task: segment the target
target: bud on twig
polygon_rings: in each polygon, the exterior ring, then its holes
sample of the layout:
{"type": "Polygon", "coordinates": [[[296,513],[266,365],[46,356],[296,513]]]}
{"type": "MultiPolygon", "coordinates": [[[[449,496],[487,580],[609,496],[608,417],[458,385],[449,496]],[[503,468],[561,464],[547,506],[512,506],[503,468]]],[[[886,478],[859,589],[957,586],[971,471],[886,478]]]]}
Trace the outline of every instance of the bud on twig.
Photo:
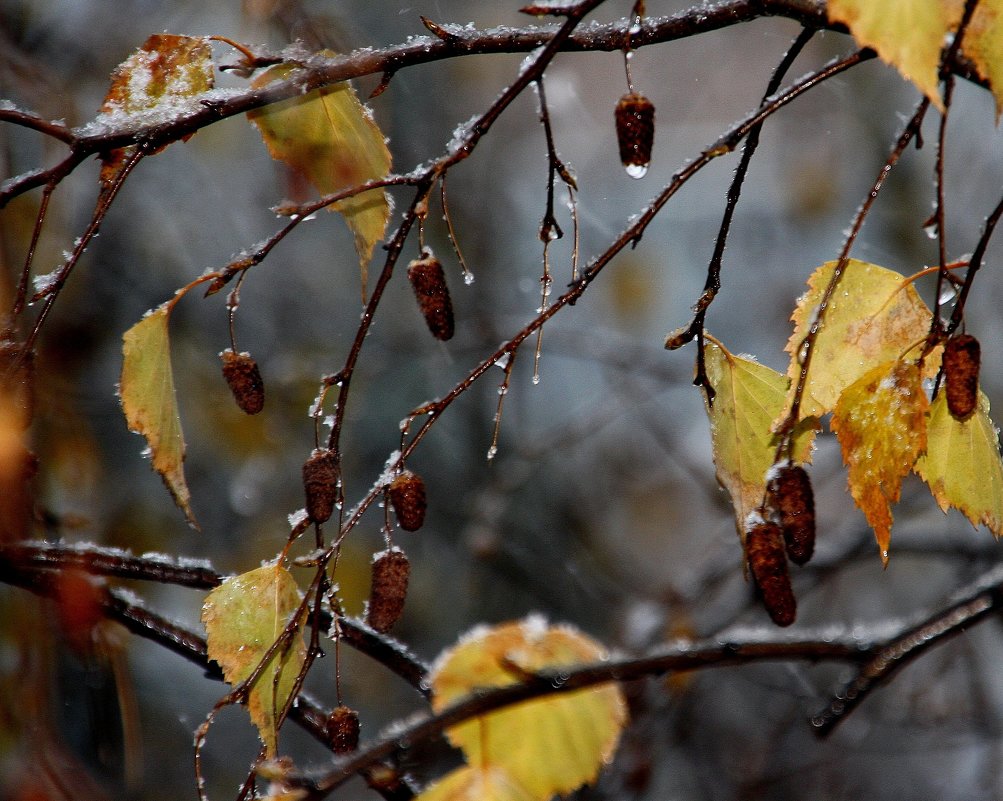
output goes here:
{"type": "Polygon", "coordinates": [[[227,348],[221,354],[223,375],[240,409],[250,415],[257,414],[262,410],[264,403],[264,386],[257,363],[248,353],[237,353],[227,348]]]}

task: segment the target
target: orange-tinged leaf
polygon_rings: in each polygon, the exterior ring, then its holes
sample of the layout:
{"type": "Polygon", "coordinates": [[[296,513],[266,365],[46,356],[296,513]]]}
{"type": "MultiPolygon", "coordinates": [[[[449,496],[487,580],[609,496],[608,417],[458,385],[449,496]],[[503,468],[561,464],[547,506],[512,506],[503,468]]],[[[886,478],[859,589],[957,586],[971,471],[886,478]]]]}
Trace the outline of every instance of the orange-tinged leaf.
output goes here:
{"type": "MultiPolygon", "coordinates": [[[[191,97],[213,88],[214,76],[211,49],[207,38],[154,33],[140,48],[113,71],[111,85],[97,118],[99,122],[108,123],[119,122],[130,116],[147,112],[156,112],[156,116],[150,115],[148,122],[167,121],[179,111],[185,110],[191,97]]],[[[112,183],[135,146],[113,150],[103,161],[101,180],[106,185],[112,183]]]]}
{"type": "Polygon", "coordinates": [[[989,416],[989,401],[983,393],[979,392],[979,407],[973,415],[963,422],[956,420],[948,409],[945,393],[941,391],[931,406],[927,430],[927,453],[916,462],[915,470],[928,485],[940,508],[945,512],[951,507],[959,509],[974,526],[986,525],[997,538],[1003,533],[1003,463],[1000,458],[998,433],[989,416]]]}
{"type": "MultiPolygon", "coordinates": [[[[548,799],[556,793],[565,794],[586,783],[594,781],[601,767],[611,759],[626,719],[626,705],[620,688],[613,683],[521,703],[454,727],[446,731],[451,742],[463,750],[470,765],[484,771],[500,770],[532,798],[548,799]]],[[[538,616],[522,620],[474,630],[440,656],[430,676],[433,709],[437,711],[481,688],[505,686],[519,681],[524,673],[594,662],[606,657],[601,645],[567,626],[550,626],[538,616]]]]}
{"type": "Polygon", "coordinates": [[[939,64],[946,33],[952,23],[952,14],[943,0],[828,0],[829,21],[845,23],[860,46],[873,48],[882,60],[892,65],[908,80],[914,83],[938,108],[943,109],[939,91],[939,64]]]}
{"type": "Polygon", "coordinates": [[[871,370],[843,391],[836,405],[831,425],[841,445],[844,463],[848,466],[850,492],[874,531],[882,560],[887,564],[893,514],[890,505],[899,501],[902,480],[910,471],[919,455],[926,447],[926,419],[929,403],[923,390],[919,365],[911,362],[897,361],[883,364],[871,370]]]}
{"type": "MultiPolygon", "coordinates": [[[[322,194],[329,194],[385,176],[390,171],[391,158],[383,134],[348,83],[341,83],[249,112],[248,117],[258,128],[273,158],[284,162],[307,179],[322,194]]],[[[371,190],[334,204],[331,208],[344,216],[355,237],[364,295],[368,265],[376,243],[382,239],[390,212],[389,202],[384,190],[371,190]]],[[[254,81],[255,88],[287,76],[294,69],[288,65],[279,65],[270,69],[254,81]]]]}
{"type": "MultiPolygon", "coordinates": [[[[929,329],[931,313],[914,288],[901,274],[873,264],[850,259],[825,312],[822,325],[814,344],[811,362],[800,410],[801,418],[821,416],[832,411],[841,393],[849,386],[880,364],[897,360],[912,346],[924,339],[929,329]]],[[[797,353],[815,320],[819,305],[838,262],[827,262],[814,271],[808,282],[808,291],[800,298],[792,317],[795,327],[785,350],[792,355],[787,375],[792,381],[791,394],[802,369],[797,353]]],[[[938,360],[927,358],[925,376],[937,371],[938,360]]]]}
{"type": "MultiPolygon", "coordinates": [[[[776,460],[777,440],[771,429],[772,423],[782,411],[788,387],[787,378],[771,368],[747,358],[736,356],[709,340],[704,350],[707,375],[716,393],[713,404],[706,409],[710,423],[714,459],[718,481],[731,495],[739,536],[744,538],[746,517],[762,504],[766,488],[767,473],[776,460]]],[[[794,461],[809,462],[815,430],[806,422],[797,428],[794,444],[794,461]]]]}
{"type": "Polygon", "coordinates": [[[538,801],[538,799],[523,788],[510,777],[507,772],[499,768],[487,767],[464,766],[453,771],[429,787],[416,797],[415,801],[538,801]]]}
{"type": "Polygon", "coordinates": [[[129,429],[144,436],[147,441],[153,468],[160,474],[178,506],[182,509],[191,525],[197,528],[183,469],[185,446],[177,404],[170,355],[168,322],[171,306],[166,303],[146,315],[123,335],[123,363],[119,386],[119,394],[129,429]]]}
{"type": "MultiPolygon", "coordinates": [[[[209,593],[203,605],[202,620],[207,632],[208,657],[219,664],[228,683],[235,686],[250,676],[282,633],[301,602],[297,586],[290,573],[278,564],[272,564],[229,578],[209,593]]],[[[276,756],[279,716],[293,689],[296,678],[305,661],[306,650],[301,633],[297,631],[290,646],[285,649],[278,649],[251,689],[247,704],[249,712],[270,757],[276,756]]]]}

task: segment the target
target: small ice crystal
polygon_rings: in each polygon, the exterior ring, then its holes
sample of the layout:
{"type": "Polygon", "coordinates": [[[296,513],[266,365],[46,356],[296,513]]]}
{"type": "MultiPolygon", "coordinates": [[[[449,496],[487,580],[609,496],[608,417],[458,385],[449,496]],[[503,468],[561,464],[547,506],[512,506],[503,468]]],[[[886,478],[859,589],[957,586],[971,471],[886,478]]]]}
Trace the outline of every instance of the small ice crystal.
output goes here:
{"type": "Polygon", "coordinates": [[[630,164],[625,167],[625,170],[628,176],[635,179],[641,179],[648,173],[648,164],[630,164]]]}

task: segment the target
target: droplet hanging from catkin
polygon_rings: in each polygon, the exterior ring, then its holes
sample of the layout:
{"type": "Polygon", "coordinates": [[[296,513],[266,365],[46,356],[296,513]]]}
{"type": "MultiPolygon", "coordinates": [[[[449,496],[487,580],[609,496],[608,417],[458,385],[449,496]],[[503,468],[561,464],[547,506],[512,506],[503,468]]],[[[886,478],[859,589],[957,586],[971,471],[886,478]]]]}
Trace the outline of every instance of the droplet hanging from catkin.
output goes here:
{"type": "Polygon", "coordinates": [[[615,126],[621,162],[631,178],[640,178],[646,175],[651,158],[653,143],[655,110],[653,104],[644,96],[635,92],[631,92],[620,98],[615,109],[615,126]]]}

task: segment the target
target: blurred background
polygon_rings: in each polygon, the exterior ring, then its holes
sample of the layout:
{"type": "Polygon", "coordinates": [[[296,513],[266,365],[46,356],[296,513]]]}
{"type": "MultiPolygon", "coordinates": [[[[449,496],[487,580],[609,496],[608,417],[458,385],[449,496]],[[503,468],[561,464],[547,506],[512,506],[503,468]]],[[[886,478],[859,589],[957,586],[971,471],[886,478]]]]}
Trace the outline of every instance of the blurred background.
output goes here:
{"type": "MultiPolygon", "coordinates": [[[[520,351],[504,406],[497,457],[487,460],[502,371],[487,376],[454,403],[408,462],[426,482],[430,508],[422,531],[394,535],[413,565],[406,610],[393,633],[427,661],[476,623],[508,621],[535,611],[574,625],[623,653],[638,653],[671,637],[759,631],[771,625],[745,579],[729,498],[716,486],[702,397],[691,384],[695,347],[665,352],[664,335],[687,322],[701,290],[737,155],[713,161],[666,206],[637,247],[616,258],[582,300],[546,325],[538,384],[533,384],[532,339],[520,351]]],[[[205,270],[217,269],[278,230],[272,207],[300,191],[245,119],[234,117],[143,161],[128,182],[45,326],[38,359],[39,400],[32,444],[40,459],[39,500],[55,523],[37,536],[209,560],[222,573],[246,572],[279,553],[288,534],[287,515],[303,506],[300,467],[313,446],[312,404],[321,376],[341,368],[360,319],[359,274],[350,234],[338,215],[322,214],[284,241],[245,281],[236,320],[237,346],[259,360],[267,391],[265,412],[247,418],[233,404],[216,355],[230,344],[224,295],[185,298],[171,317],[172,357],[188,451],[186,471],[202,533],[189,529],[126,427],[115,393],[124,330],[205,270]]],[[[852,672],[841,665],[770,664],[710,670],[629,687],[633,720],[614,763],[581,798],[698,799],[893,799],[911,789],[941,800],[1003,797],[1003,692],[999,620],[991,620],[923,657],[872,698],[827,741],[816,740],[806,720],[852,672]]],[[[102,649],[76,647],[49,606],[16,589],[0,588],[0,798],[195,798],[191,735],[224,689],[180,658],[117,630],[102,649]]],[[[466,286],[435,208],[425,236],[446,267],[457,320],[456,338],[444,345],[429,337],[401,268],[387,291],[355,376],[342,439],[348,505],[365,496],[400,440],[399,424],[411,409],[443,394],[532,318],[539,303],[547,160],[535,96],[526,92],[448,179],[453,226],[476,281],[466,286]]],[[[784,371],[790,314],[812,270],[837,256],[846,229],[918,96],[893,70],[874,60],[822,85],[768,120],[740,202],[708,328],[730,348],[784,371]]],[[[393,45],[427,33],[419,18],[484,27],[529,25],[515,4],[453,0],[313,1],[0,0],[0,98],[73,126],[91,120],[104,99],[111,71],[152,33],[219,34],[244,43],[349,50],[393,45]]],[[[633,80],[657,107],[654,156],[646,178],[629,179],[618,161],[612,110],[626,88],[622,53],[560,54],[545,75],[557,151],[576,175],[582,262],[603,251],[682,166],[754,107],[799,25],[774,17],[634,53],[633,80]]],[[[824,434],[811,469],[820,531],[816,559],[794,573],[800,626],[850,632],[918,616],[998,562],[998,544],[954,513],[944,516],[918,479],[907,479],[896,515],[890,567],[883,571],[871,533],[848,495],[836,442],[824,434]]],[[[402,70],[370,105],[401,173],[444,152],[455,128],[486,108],[517,75],[524,53],[461,58],[402,70]]],[[[1003,184],[1003,151],[989,93],[959,82],[951,115],[946,173],[949,258],[969,254],[1003,184]]],[[[936,245],[922,229],[932,210],[937,115],[928,115],[922,149],[911,148],[889,179],[852,255],[909,274],[936,261],[936,245]]],[[[414,690],[367,658],[342,648],[342,699],[361,713],[364,740],[426,705],[414,690]]],[[[94,209],[98,164],[81,166],[56,192],[35,261],[37,274],[55,269],[94,209]]],[[[231,798],[258,749],[244,711],[229,709],[210,731],[204,764],[210,798],[231,798]]],[[[983,390],[1002,409],[999,245],[995,245],[968,306],[968,330],[983,341],[983,390]]],[[[348,537],[336,577],[349,613],[362,613],[371,555],[384,547],[379,508],[348,537]]],[[[23,261],[40,199],[36,191],[11,203],[0,217],[3,305],[23,261]]],[[[0,178],[56,163],[62,146],[26,129],[0,125],[0,178]]],[[[149,606],[196,630],[204,594],[173,587],[134,585],[149,606]]],[[[854,47],[848,36],[820,33],[796,62],[791,79],[854,47]]],[[[559,221],[567,236],[550,249],[556,294],[571,279],[571,219],[558,189],[559,221]]],[[[291,725],[281,743],[300,765],[322,764],[325,752],[291,725]]],[[[310,674],[308,688],[328,705],[335,702],[333,658],[310,674]]],[[[422,751],[410,766],[419,781],[434,779],[444,763],[422,751]]],[[[627,1],[605,3],[594,19],[614,21],[630,12],[627,1]]],[[[648,0],[649,16],[669,15],[692,3],[648,0]]],[[[379,83],[377,75],[356,84],[363,98],[379,83]]],[[[369,797],[359,781],[339,797],[369,797]]],[[[933,280],[917,285],[929,304],[933,280]]],[[[218,45],[217,64],[234,58],[218,45]]],[[[413,236],[404,257],[419,255],[413,236]]],[[[410,193],[394,192],[400,210],[410,193]]]]}

